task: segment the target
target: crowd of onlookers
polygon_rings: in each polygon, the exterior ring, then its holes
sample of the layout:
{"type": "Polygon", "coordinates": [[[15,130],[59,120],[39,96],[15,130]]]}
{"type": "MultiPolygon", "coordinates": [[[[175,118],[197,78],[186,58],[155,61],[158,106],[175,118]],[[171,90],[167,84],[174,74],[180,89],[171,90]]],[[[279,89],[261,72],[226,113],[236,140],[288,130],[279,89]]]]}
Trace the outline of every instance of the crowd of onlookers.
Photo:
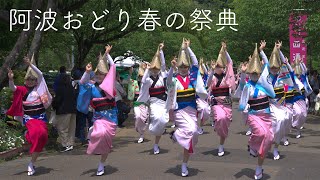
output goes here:
{"type": "Polygon", "coordinates": [[[311,71],[309,75],[309,82],[313,90],[313,93],[308,97],[309,99],[309,113],[315,114],[317,115],[319,114],[320,102],[320,94],[319,90],[320,84],[320,77],[317,71],[318,70],[313,70],[315,71],[311,71]]]}

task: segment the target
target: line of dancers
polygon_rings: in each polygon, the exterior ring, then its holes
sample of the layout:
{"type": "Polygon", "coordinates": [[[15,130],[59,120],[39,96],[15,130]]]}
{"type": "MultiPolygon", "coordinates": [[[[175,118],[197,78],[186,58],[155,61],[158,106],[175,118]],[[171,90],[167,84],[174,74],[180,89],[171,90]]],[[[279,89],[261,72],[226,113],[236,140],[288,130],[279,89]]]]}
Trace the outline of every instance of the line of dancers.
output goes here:
{"type": "MultiPolygon", "coordinates": [[[[214,124],[214,130],[220,138],[220,143],[218,148],[218,157],[224,156],[225,143],[228,136],[229,127],[232,121],[232,97],[240,98],[238,110],[242,113],[243,119],[250,128],[250,135],[248,145],[249,154],[258,159],[257,167],[253,178],[260,179],[264,176],[262,166],[266,154],[274,144],[273,152],[274,160],[279,160],[280,156],[278,148],[281,141],[288,145],[287,135],[292,127],[297,133],[296,137],[301,138],[300,129],[306,120],[307,114],[307,102],[306,98],[312,91],[308,82],[306,66],[298,59],[291,65],[281,52],[282,42],[276,42],[269,60],[263,51],[266,45],[266,41],[261,41],[259,49],[256,44],[254,51],[248,62],[242,63],[239,68],[239,78],[236,83],[232,60],[227,50],[227,44],[223,42],[217,59],[211,62],[210,67],[201,60],[199,62],[190,45],[190,40],[184,38],[178,55],[172,60],[170,70],[166,69],[164,50],[164,43],[160,43],[151,63],[145,62],[141,63],[135,76],[130,69],[128,89],[128,95],[133,101],[135,124],[135,129],[139,134],[138,143],[143,143],[146,129],[155,137],[153,151],[155,155],[161,153],[160,140],[170,119],[174,122],[175,130],[169,133],[172,140],[182,146],[183,158],[181,168],[181,176],[188,176],[188,163],[190,155],[193,154],[198,140],[198,136],[203,133],[202,125],[212,116],[214,124]]],[[[90,76],[92,69],[91,62],[86,66],[86,70],[80,81],[80,89],[77,108],[80,112],[87,113],[89,106],[94,109],[93,124],[88,135],[89,143],[86,154],[96,154],[101,155],[96,174],[98,177],[105,173],[105,162],[112,148],[112,141],[115,136],[117,124],[117,109],[115,99],[116,68],[110,53],[112,46],[107,45],[104,56],[100,55],[93,80],[90,76]]],[[[25,62],[29,65],[24,86],[18,86],[14,85],[12,70],[8,69],[9,85],[14,92],[14,101],[7,114],[16,117],[22,117],[24,124],[27,128],[26,139],[31,144],[30,153],[32,158],[27,167],[28,175],[32,176],[36,171],[34,163],[47,142],[48,132],[46,121],[45,109],[49,107],[52,99],[40,70],[33,63],[34,59],[25,58],[25,62]]]]}

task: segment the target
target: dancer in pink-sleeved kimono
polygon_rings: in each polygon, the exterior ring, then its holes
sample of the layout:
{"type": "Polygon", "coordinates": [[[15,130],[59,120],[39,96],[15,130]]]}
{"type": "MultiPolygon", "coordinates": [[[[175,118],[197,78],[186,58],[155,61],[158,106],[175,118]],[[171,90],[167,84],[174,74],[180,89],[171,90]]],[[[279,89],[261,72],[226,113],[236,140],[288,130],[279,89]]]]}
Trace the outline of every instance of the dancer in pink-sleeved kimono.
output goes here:
{"type": "Polygon", "coordinates": [[[90,128],[90,134],[88,135],[89,143],[87,150],[87,154],[97,154],[101,155],[101,157],[96,174],[98,176],[104,175],[105,169],[104,164],[112,148],[112,141],[114,137],[116,132],[117,123],[117,109],[115,99],[116,92],[115,89],[115,80],[116,74],[115,65],[112,58],[109,53],[112,47],[108,45],[106,48],[106,54],[107,62],[104,57],[100,56],[98,64],[95,71],[95,75],[94,79],[95,83],[91,83],[90,79],[90,75],[92,68],[91,64],[86,65],[86,71],[83,75],[80,81],[80,92],[78,98],[78,103],[77,108],[79,112],[87,113],[89,104],[94,110],[93,120],[93,127],[90,128]],[[108,63],[110,68],[108,68],[108,63]]]}
{"type": "MultiPolygon", "coordinates": [[[[254,53],[246,71],[249,75],[250,79],[243,89],[239,104],[239,111],[248,111],[248,123],[251,129],[252,129],[252,133],[249,139],[249,144],[248,149],[251,155],[255,157],[258,156],[258,165],[255,171],[254,179],[261,179],[263,175],[263,171],[262,167],[265,157],[267,153],[270,149],[273,142],[274,135],[272,127],[273,117],[272,113],[271,115],[269,98],[275,98],[275,93],[272,84],[268,82],[268,77],[269,73],[266,63],[262,69],[261,62],[259,56],[257,47],[256,46],[254,53]]],[[[265,46],[265,42],[263,40],[260,47],[265,46]]]]}
{"type": "MultiPolygon", "coordinates": [[[[210,118],[211,109],[209,103],[208,104],[208,99],[202,100],[201,98],[197,98],[196,103],[197,101],[197,106],[198,118],[200,122],[199,123],[199,134],[203,134],[203,129],[202,127],[206,121],[210,118]]],[[[207,68],[204,63],[202,58],[201,60],[200,58],[199,67],[199,71],[202,77],[204,83],[207,89],[207,87],[208,73],[207,68]]]]}
{"type": "Polygon", "coordinates": [[[197,113],[196,94],[202,99],[207,98],[207,93],[204,86],[203,81],[198,70],[197,61],[196,57],[189,46],[190,41],[184,39],[180,52],[179,51],[178,61],[174,60],[172,62],[172,66],[168,74],[167,84],[168,88],[167,111],[174,110],[174,118],[175,124],[177,129],[171,133],[171,138],[182,146],[184,150],[183,153],[183,161],[181,169],[181,176],[188,176],[188,170],[187,165],[189,158],[190,154],[194,152],[195,145],[197,144],[198,138],[197,113]],[[178,71],[177,75],[173,78],[173,70],[178,66],[178,71]],[[190,57],[193,63],[191,66],[190,62],[190,57]]]}
{"type": "Polygon", "coordinates": [[[209,91],[211,95],[211,100],[212,110],[214,121],[214,128],[220,138],[220,144],[218,148],[218,156],[224,156],[224,146],[225,140],[228,135],[228,131],[230,124],[232,120],[232,108],[231,95],[230,97],[231,91],[235,91],[235,79],[233,69],[232,61],[226,49],[226,45],[223,41],[222,47],[219,54],[214,71],[214,73],[211,73],[208,82],[208,87],[210,87],[209,91]],[[226,68],[226,70],[223,69],[226,68]]]}

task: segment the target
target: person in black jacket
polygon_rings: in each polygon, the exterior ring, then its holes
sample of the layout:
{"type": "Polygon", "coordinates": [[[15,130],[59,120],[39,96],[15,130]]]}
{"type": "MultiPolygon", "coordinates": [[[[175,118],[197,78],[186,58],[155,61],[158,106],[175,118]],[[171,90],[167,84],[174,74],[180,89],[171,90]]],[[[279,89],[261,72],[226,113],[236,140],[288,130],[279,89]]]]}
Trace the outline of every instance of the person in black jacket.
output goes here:
{"type": "Polygon", "coordinates": [[[63,148],[61,152],[64,152],[69,151],[73,149],[75,133],[76,119],[76,93],[74,88],[72,85],[71,78],[69,75],[65,74],[60,77],[60,78],[57,84],[57,90],[52,104],[53,108],[56,112],[56,127],[58,131],[59,136],[58,141],[62,144],[63,148]]]}

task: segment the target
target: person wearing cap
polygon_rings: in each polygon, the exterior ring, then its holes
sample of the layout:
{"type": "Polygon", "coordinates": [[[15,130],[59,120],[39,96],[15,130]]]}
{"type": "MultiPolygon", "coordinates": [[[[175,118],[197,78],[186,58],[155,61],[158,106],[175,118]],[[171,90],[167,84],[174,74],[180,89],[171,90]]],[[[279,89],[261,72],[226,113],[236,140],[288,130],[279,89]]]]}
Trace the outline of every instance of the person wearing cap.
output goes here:
{"type": "MultiPolygon", "coordinates": [[[[197,101],[197,105],[198,117],[200,121],[199,124],[199,134],[203,134],[203,129],[202,127],[207,120],[209,119],[210,115],[210,110],[211,110],[207,100],[209,99],[202,100],[201,98],[197,98],[196,103],[197,101]]],[[[203,61],[203,58],[201,58],[199,64],[199,71],[205,85],[207,88],[208,73],[207,69],[203,61]]]]}
{"type": "Polygon", "coordinates": [[[135,128],[139,135],[138,143],[142,143],[144,140],[144,134],[148,126],[149,114],[149,108],[147,103],[145,103],[137,101],[138,97],[140,96],[140,92],[142,87],[141,85],[142,85],[141,81],[144,74],[145,68],[146,70],[147,64],[143,62],[139,65],[137,77],[136,78],[132,77],[133,69],[134,68],[130,68],[129,74],[130,78],[130,80],[128,84],[128,98],[129,100],[133,100],[133,106],[135,122],[135,128]]]}
{"type": "Polygon", "coordinates": [[[80,97],[82,104],[77,106],[78,110],[83,113],[87,113],[89,104],[94,110],[93,119],[93,127],[91,127],[88,136],[89,140],[89,144],[87,150],[87,154],[97,154],[101,155],[101,157],[96,174],[98,176],[104,175],[105,169],[104,164],[108,156],[111,151],[112,145],[112,141],[115,135],[117,124],[117,109],[115,100],[116,90],[115,91],[116,72],[115,65],[112,58],[109,53],[113,47],[107,44],[105,54],[102,58],[101,54],[95,71],[94,82],[90,82],[90,73],[92,70],[92,66],[90,62],[86,67],[86,71],[83,75],[80,81],[80,91],[78,101],[80,97]]]}
{"type": "Polygon", "coordinates": [[[149,102],[150,113],[150,117],[149,130],[151,134],[155,136],[155,140],[153,149],[155,155],[160,153],[160,149],[158,145],[162,134],[165,132],[166,125],[169,120],[169,116],[166,112],[165,106],[167,97],[165,79],[167,75],[166,71],[164,55],[163,51],[164,45],[163,43],[160,43],[154,56],[152,60],[151,64],[148,64],[141,81],[143,88],[141,88],[140,95],[137,100],[138,102],[145,103],[149,102]]]}
{"type": "MultiPolygon", "coordinates": [[[[262,167],[265,157],[267,153],[270,149],[273,142],[274,136],[272,127],[273,117],[272,113],[270,110],[270,103],[269,98],[275,98],[275,93],[272,84],[269,82],[268,77],[269,75],[267,58],[262,50],[260,54],[263,58],[264,65],[262,69],[262,64],[259,57],[257,43],[254,52],[246,70],[249,75],[250,79],[246,84],[243,89],[242,94],[240,98],[239,105],[239,111],[246,112],[248,113],[248,117],[247,121],[252,131],[249,141],[248,150],[251,156],[258,157],[258,165],[256,168],[254,178],[257,179],[261,179],[263,176],[263,171],[262,167]]],[[[261,41],[259,50],[265,45],[265,41],[261,41]]]]}
{"type": "Polygon", "coordinates": [[[216,63],[212,68],[213,70],[209,77],[208,81],[208,85],[211,97],[211,102],[212,112],[214,120],[214,129],[217,133],[220,138],[220,144],[218,148],[218,156],[220,157],[224,155],[224,144],[226,139],[228,135],[228,131],[230,124],[232,120],[232,107],[231,94],[235,89],[235,79],[233,69],[233,64],[231,58],[226,50],[227,46],[225,42],[222,42],[222,46],[216,63]]]}
{"type": "MultiPolygon", "coordinates": [[[[262,56],[264,60],[267,65],[269,72],[269,76],[268,78],[272,85],[274,89],[275,94],[276,94],[275,98],[270,98],[270,109],[274,117],[273,118],[272,124],[274,136],[274,151],[273,149],[274,160],[280,160],[280,155],[278,149],[279,145],[281,141],[289,132],[291,124],[292,113],[285,107],[285,91],[284,86],[287,85],[293,86],[293,82],[290,76],[288,68],[284,65],[283,67],[280,58],[280,54],[281,42],[276,42],[269,61],[266,56],[262,56]]],[[[265,41],[260,48],[260,52],[264,54],[263,50],[266,44],[265,41]]]]}
{"type": "Polygon", "coordinates": [[[13,102],[10,108],[7,112],[7,115],[14,116],[18,116],[23,117],[23,124],[26,126],[27,130],[25,134],[25,137],[28,143],[31,144],[29,151],[31,155],[31,160],[27,167],[27,175],[31,176],[35,174],[36,170],[34,165],[36,161],[47,142],[48,138],[48,131],[46,123],[47,119],[45,111],[51,105],[52,97],[48,90],[47,86],[42,73],[34,64],[34,56],[33,54],[31,61],[26,56],[24,59],[25,63],[29,66],[25,78],[25,86],[17,86],[14,84],[13,77],[14,75],[11,69],[8,69],[9,86],[14,93],[13,102]]]}
{"type": "Polygon", "coordinates": [[[191,41],[183,39],[182,45],[176,62],[176,58],[171,62],[172,66],[169,71],[167,80],[168,92],[168,96],[166,108],[169,113],[170,110],[174,110],[173,114],[175,123],[177,129],[171,132],[171,138],[174,142],[178,142],[183,148],[183,162],[181,168],[181,174],[183,177],[188,176],[188,169],[187,165],[189,158],[190,154],[194,153],[194,149],[198,141],[197,109],[196,98],[197,94],[201,99],[205,100],[208,95],[203,82],[202,78],[198,72],[198,62],[196,57],[189,46],[191,41]],[[173,77],[173,70],[178,68],[177,74],[173,77]],[[192,60],[192,64],[190,63],[190,59],[192,60]]]}

